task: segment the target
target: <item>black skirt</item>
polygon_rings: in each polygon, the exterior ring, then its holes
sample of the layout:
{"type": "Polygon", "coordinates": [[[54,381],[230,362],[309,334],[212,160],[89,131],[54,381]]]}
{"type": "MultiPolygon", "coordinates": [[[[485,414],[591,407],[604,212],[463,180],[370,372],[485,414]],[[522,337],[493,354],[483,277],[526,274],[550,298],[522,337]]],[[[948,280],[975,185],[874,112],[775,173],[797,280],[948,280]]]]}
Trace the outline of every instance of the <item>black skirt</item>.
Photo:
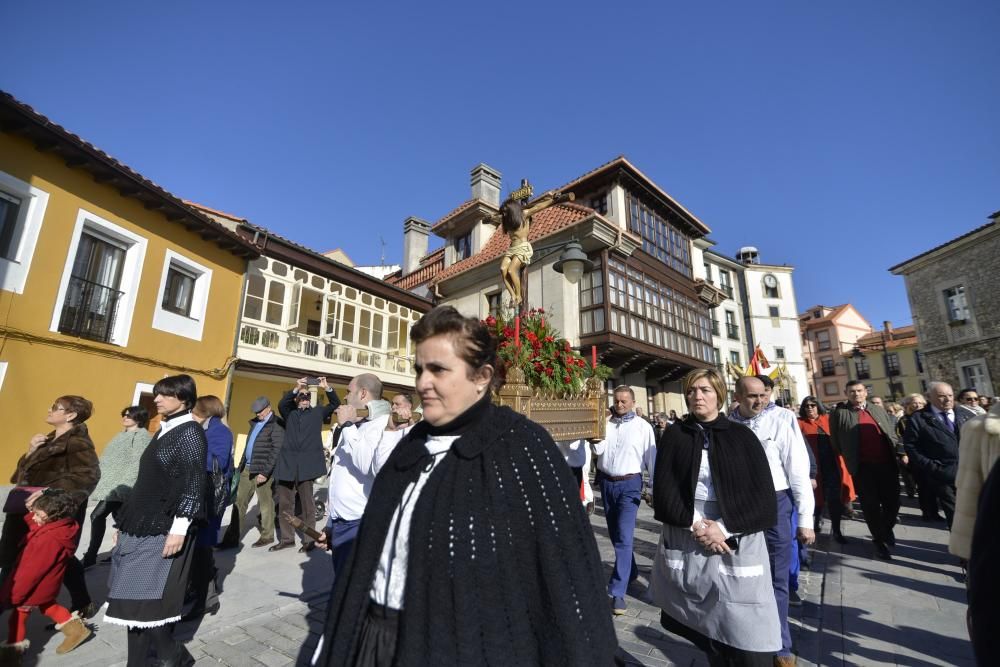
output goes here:
{"type": "Polygon", "coordinates": [[[397,646],[399,624],[402,612],[369,602],[367,613],[362,626],[358,649],[353,663],[355,667],[390,667],[393,662],[397,646]]]}

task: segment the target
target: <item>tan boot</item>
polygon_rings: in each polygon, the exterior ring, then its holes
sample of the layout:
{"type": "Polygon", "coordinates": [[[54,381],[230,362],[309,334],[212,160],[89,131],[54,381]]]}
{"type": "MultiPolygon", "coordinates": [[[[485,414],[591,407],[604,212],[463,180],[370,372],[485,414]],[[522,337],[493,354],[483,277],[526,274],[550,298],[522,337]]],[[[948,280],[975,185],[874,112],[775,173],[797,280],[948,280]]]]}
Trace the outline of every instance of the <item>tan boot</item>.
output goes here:
{"type": "Polygon", "coordinates": [[[794,667],[796,664],[796,656],[775,656],[773,663],[775,667],[794,667]]]}
{"type": "Polygon", "coordinates": [[[30,644],[28,639],[23,640],[12,644],[4,642],[0,644],[0,665],[15,667],[20,667],[23,663],[23,657],[30,644]]]}
{"type": "Polygon", "coordinates": [[[64,623],[55,625],[55,628],[65,635],[65,639],[56,650],[56,654],[64,654],[70,652],[92,635],[92,630],[85,625],[77,613],[75,611],[71,618],[64,623]]]}

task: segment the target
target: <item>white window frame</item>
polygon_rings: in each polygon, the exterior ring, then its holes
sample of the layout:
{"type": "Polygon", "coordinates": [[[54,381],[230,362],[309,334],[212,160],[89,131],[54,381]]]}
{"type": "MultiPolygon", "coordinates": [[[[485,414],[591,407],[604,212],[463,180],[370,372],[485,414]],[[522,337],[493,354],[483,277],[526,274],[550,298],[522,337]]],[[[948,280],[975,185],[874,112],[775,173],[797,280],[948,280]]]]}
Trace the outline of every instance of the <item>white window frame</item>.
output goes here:
{"type": "Polygon", "coordinates": [[[14,260],[0,258],[0,290],[8,291],[19,294],[23,292],[42,224],[49,197],[48,193],[4,172],[0,171],[0,189],[21,200],[21,205],[14,233],[18,239],[14,260]]]}
{"type": "Polygon", "coordinates": [[[152,394],[153,392],[154,384],[142,383],[136,383],[132,399],[131,406],[138,405],[142,394],[145,393],[152,394]]]}
{"type": "Polygon", "coordinates": [[[989,366],[985,358],[980,358],[968,359],[956,362],[957,378],[964,388],[966,382],[964,370],[968,367],[976,366],[980,366],[984,374],[984,387],[975,387],[981,395],[985,394],[991,396],[995,395],[994,388],[989,366]]]}
{"type": "Polygon", "coordinates": [[[166,249],[159,287],[155,304],[152,322],[152,328],[198,341],[202,339],[213,270],[172,250],[166,249]],[[194,287],[191,299],[190,315],[186,316],[164,309],[162,303],[166,288],[168,275],[172,266],[183,272],[194,276],[194,287]]]}
{"type": "Polygon", "coordinates": [[[109,344],[123,347],[127,346],[133,317],[147,244],[147,239],[84,209],[79,209],[62,274],[49,330],[58,334],[58,327],[69,283],[81,236],[85,229],[92,229],[97,233],[118,241],[126,246],[126,254],[119,288],[124,294],[119,306],[118,314],[109,344]]]}

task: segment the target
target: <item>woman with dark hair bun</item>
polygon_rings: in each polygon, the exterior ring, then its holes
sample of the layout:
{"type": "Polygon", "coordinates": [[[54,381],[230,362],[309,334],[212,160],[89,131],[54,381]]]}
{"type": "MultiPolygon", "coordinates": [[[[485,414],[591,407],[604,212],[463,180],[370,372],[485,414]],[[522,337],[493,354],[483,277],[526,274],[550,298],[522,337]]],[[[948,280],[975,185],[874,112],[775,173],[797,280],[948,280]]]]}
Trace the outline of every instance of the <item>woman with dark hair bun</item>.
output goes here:
{"type": "Polygon", "coordinates": [[[138,476],[129,498],[121,509],[112,564],[105,622],[128,627],[128,666],[139,667],[149,664],[148,655],[152,646],[161,665],[184,666],[195,664],[186,648],[173,639],[173,625],[180,620],[194,548],[194,523],[204,517],[207,480],[205,469],[207,446],[205,432],[190,414],[198,395],[194,380],[188,374],[163,378],[153,387],[154,401],[162,420],[156,434],[140,459],[138,476]]]}
{"type": "Polygon", "coordinates": [[[152,437],[145,427],[150,423],[147,409],[138,405],[124,408],[121,412],[123,430],[114,436],[106,446],[100,458],[101,478],[91,497],[98,502],[90,514],[91,534],[89,546],[82,560],[85,569],[95,564],[106,531],[106,519],[109,514],[117,518],[119,510],[129,494],[138,474],[139,459],[152,437]]]}
{"type": "Polygon", "coordinates": [[[376,477],[352,553],[343,572],[337,572],[324,633],[314,665],[368,667],[402,664],[452,666],[500,662],[519,665],[611,665],[616,643],[596,541],[579,498],[579,489],[556,444],[543,428],[509,409],[492,404],[490,389],[497,384],[496,341],[482,323],[447,306],[431,309],[410,331],[416,347],[416,386],[424,416],[399,443],[376,477]]]}

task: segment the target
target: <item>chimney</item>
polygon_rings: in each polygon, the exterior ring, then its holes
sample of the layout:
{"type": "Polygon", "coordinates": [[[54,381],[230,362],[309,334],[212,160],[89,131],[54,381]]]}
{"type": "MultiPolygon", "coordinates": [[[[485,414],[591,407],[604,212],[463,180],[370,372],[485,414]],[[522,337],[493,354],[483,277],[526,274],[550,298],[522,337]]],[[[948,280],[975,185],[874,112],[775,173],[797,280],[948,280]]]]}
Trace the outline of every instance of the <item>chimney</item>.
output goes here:
{"type": "Polygon", "coordinates": [[[885,336],[887,341],[891,341],[893,334],[893,329],[890,321],[883,321],[885,336]]]}
{"type": "Polygon", "coordinates": [[[427,221],[411,216],[404,221],[403,257],[401,275],[405,276],[413,272],[419,267],[421,259],[427,254],[429,235],[431,225],[427,221]]]}
{"type": "Polygon", "coordinates": [[[497,208],[500,206],[501,178],[501,174],[497,171],[484,163],[481,163],[471,171],[471,180],[472,198],[481,200],[488,203],[497,208]]]}

